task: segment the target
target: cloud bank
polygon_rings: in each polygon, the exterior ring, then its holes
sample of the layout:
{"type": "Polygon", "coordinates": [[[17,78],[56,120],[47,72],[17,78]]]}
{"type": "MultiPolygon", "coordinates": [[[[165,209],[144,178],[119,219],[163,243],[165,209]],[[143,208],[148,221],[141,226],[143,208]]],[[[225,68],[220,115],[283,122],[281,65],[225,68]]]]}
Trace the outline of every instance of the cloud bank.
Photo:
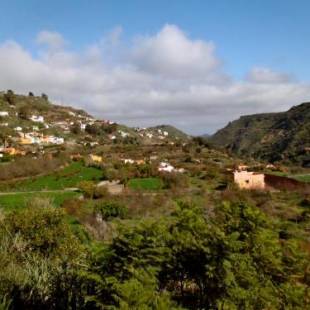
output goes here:
{"type": "Polygon", "coordinates": [[[36,39],[39,56],[35,56],[15,41],[8,41],[0,43],[0,89],[13,89],[17,92],[26,93],[32,91],[38,94],[47,93],[51,99],[59,103],[83,108],[98,117],[110,119],[133,126],[146,126],[158,124],[172,124],[192,134],[210,133],[243,114],[286,110],[293,105],[309,100],[310,84],[296,81],[290,74],[273,71],[269,68],[255,67],[245,74],[244,79],[236,80],[225,71],[222,60],[217,56],[215,43],[206,41],[193,39],[175,25],[165,25],[159,32],[153,35],[135,37],[129,45],[122,42],[122,28],[118,27],[80,52],[74,52],[69,49],[67,42],[60,33],[45,31],[40,32],[36,39]]]}

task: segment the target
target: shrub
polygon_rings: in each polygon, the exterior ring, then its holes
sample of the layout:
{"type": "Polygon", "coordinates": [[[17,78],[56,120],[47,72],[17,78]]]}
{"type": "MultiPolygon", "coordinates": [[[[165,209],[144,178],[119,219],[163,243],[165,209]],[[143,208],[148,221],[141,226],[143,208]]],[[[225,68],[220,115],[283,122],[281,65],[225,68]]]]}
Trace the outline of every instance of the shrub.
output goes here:
{"type": "Polygon", "coordinates": [[[124,218],[125,218],[128,212],[128,208],[124,205],[120,203],[111,201],[107,202],[105,202],[95,207],[95,212],[101,216],[103,220],[109,220],[109,219],[118,217],[123,219],[124,218]]]}
{"type": "Polygon", "coordinates": [[[91,198],[91,200],[94,196],[95,190],[96,190],[96,186],[94,182],[92,181],[82,181],[78,184],[78,188],[82,191],[83,195],[87,198],[91,198]]]}

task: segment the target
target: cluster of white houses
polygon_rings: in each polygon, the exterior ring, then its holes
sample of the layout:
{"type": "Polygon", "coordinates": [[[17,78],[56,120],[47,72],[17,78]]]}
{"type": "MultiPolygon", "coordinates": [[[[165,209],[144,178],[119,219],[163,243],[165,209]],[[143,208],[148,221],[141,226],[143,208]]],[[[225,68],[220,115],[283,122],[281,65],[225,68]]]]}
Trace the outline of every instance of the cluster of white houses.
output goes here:
{"type": "Polygon", "coordinates": [[[20,137],[19,136],[18,142],[23,145],[40,144],[53,144],[60,145],[64,143],[64,138],[51,135],[47,135],[39,134],[35,132],[30,132],[32,133],[19,133],[20,137]]]}

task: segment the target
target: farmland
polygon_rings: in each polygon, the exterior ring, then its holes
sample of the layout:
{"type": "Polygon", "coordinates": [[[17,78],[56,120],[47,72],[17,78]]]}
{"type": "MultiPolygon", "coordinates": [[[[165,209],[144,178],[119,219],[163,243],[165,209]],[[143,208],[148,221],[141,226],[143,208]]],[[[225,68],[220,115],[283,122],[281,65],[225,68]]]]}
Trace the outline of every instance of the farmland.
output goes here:
{"type": "Polygon", "coordinates": [[[53,174],[37,177],[31,178],[24,180],[11,182],[1,183],[0,186],[1,191],[30,191],[53,190],[60,190],[62,189],[76,187],[80,181],[84,180],[92,180],[96,181],[100,180],[102,175],[102,171],[96,168],[90,167],[85,167],[82,163],[78,162],[73,162],[73,163],[64,168],[64,169],[53,174]]]}
{"type": "Polygon", "coordinates": [[[158,190],[162,188],[163,186],[163,182],[158,178],[133,178],[135,179],[131,179],[128,183],[128,187],[135,190],[158,190]]]}

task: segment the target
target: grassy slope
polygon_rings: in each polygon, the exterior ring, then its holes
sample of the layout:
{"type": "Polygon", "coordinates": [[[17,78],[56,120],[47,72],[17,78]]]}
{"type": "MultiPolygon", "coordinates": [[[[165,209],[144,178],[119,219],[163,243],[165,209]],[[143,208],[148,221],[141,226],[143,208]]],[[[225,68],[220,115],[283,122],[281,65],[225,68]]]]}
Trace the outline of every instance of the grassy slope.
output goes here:
{"type": "Polygon", "coordinates": [[[8,185],[4,184],[0,187],[0,190],[5,191],[29,191],[52,190],[59,190],[72,187],[76,187],[80,181],[91,180],[99,181],[102,175],[102,171],[96,168],[83,166],[83,164],[79,162],[75,162],[65,168],[61,171],[50,175],[34,178],[30,178],[26,180],[9,184],[8,185]]]}
{"type": "Polygon", "coordinates": [[[161,179],[157,178],[137,178],[129,180],[128,185],[131,189],[148,190],[157,190],[161,189],[163,185],[161,179]]]}
{"type": "Polygon", "coordinates": [[[12,195],[4,195],[0,196],[0,209],[2,209],[5,211],[10,211],[21,208],[25,207],[28,204],[35,198],[47,198],[51,200],[54,204],[56,206],[61,206],[64,201],[71,198],[77,197],[80,193],[72,192],[66,192],[62,193],[38,193],[34,194],[24,193],[20,193],[12,195]]]}

